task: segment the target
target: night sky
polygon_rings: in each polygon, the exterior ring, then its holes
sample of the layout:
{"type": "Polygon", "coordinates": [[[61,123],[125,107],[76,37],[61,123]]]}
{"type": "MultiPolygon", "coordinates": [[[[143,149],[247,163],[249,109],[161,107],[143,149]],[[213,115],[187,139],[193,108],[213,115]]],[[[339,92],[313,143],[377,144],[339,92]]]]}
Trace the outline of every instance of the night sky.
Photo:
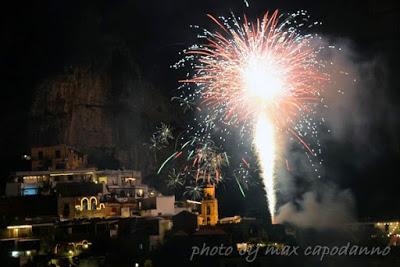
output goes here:
{"type": "Polygon", "coordinates": [[[399,93],[398,73],[400,24],[398,18],[400,4],[396,1],[377,0],[361,1],[264,1],[248,0],[250,7],[246,7],[242,0],[230,1],[225,0],[129,1],[63,1],[35,0],[31,1],[9,1],[1,7],[0,28],[0,73],[1,77],[0,114],[1,122],[0,145],[1,173],[3,181],[9,172],[19,167],[18,156],[29,148],[28,136],[29,112],[35,88],[45,79],[61,73],[68,66],[89,61],[102,51],[102,40],[116,40],[126,44],[144,77],[169,98],[176,93],[177,81],[183,74],[169,68],[179,57],[178,52],[196,41],[196,32],[189,28],[189,24],[214,27],[205,14],[228,15],[231,10],[238,15],[246,14],[250,17],[261,16],[267,10],[279,9],[283,12],[291,12],[302,9],[308,10],[313,19],[324,22],[317,30],[330,41],[341,40],[351,48],[351,66],[372,66],[359,78],[374,81],[366,88],[361,88],[360,95],[353,104],[358,107],[357,119],[347,123],[352,114],[344,115],[341,137],[325,138],[323,142],[325,158],[324,179],[342,189],[349,188],[355,198],[358,217],[397,217],[400,213],[400,203],[398,195],[400,152],[399,93]]]}

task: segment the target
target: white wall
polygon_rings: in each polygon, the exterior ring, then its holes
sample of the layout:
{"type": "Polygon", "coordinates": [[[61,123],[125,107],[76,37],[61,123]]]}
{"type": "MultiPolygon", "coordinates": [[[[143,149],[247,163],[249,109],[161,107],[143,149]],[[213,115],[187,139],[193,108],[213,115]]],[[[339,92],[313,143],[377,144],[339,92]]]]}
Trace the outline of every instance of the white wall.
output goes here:
{"type": "Polygon", "coordinates": [[[161,212],[161,215],[174,215],[175,213],[175,206],[174,208],[175,200],[175,196],[157,196],[156,199],[156,212],[158,216],[161,212]]]}

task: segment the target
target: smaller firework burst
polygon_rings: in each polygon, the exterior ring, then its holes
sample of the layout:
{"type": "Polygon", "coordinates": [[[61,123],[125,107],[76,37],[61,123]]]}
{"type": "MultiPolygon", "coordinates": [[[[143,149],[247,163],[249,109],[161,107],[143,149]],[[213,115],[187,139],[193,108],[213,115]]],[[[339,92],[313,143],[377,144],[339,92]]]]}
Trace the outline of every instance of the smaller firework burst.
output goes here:
{"type": "Polygon", "coordinates": [[[178,171],[174,168],[171,168],[173,169],[169,172],[167,182],[167,186],[168,188],[176,190],[182,188],[184,185],[186,181],[185,177],[185,173],[178,171]]]}
{"type": "Polygon", "coordinates": [[[193,154],[188,159],[192,161],[192,167],[194,170],[195,174],[194,176],[196,181],[201,180],[205,181],[208,183],[217,183],[223,178],[221,169],[229,163],[227,155],[225,152],[217,152],[217,149],[212,141],[208,141],[198,145],[193,154]]]}
{"type": "Polygon", "coordinates": [[[192,200],[198,200],[202,199],[203,193],[203,187],[204,186],[195,184],[196,185],[189,185],[185,187],[185,190],[183,194],[186,197],[192,200]]]}
{"type": "Polygon", "coordinates": [[[174,130],[168,125],[164,123],[161,123],[161,126],[157,127],[157,128],[156,132],[154,132],[150,140],[150,149],[155,151],[160,150],[166,147],[170,144],[170,141],[174,139],[172,131],[174,130]]]}
{"type": "Polygon", "coordinates": [[[184,189],[184,194],[182,196],[195,200],[200,198],[203,186],[207,184],[218,184],[224,179],[223,174],[223,168],[229,165],[229,159],[226,153],[207,136],[202,136],[196,133],[194,137],[185,138],[181,132],[178,138],[169,138],[172,139],[177,139],[176,143],[183,142],[179,145],[176,144],[176,150],[166,158],[166,159],[161,165],[157,173],[160,174],[166,169],[171,168],[167,176],[166,183],[167,187],[176,190],[184,189]]]}
{"type": "Polygon", "coordinates": [[[201,141],[198,137],[194,137],[180,146],[180,149],[171,154],[161,165],[158,171],[159,175],[165,166],[172,161],[176,162],[180,161],[182,166],[181,172],[192,176],[196,182],[200,180],[210,183],[218,183],[222,178],[222,168],[230,163],[226,152],[221,152],[221,149],[216,146],[212,140],[201,141]]]}

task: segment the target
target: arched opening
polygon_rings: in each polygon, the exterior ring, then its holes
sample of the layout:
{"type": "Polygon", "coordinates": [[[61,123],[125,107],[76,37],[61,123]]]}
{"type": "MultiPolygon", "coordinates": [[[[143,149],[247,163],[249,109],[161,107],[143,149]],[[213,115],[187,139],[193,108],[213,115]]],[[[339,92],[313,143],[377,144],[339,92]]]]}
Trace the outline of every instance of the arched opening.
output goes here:
{"type": "Polygon", "coordinates": [[[89,200],[85,197],[81,199],[81,210],[88,210],[89,208],[89,200]]]}
{"type": "Polygon", "coordinates": [[[92,210],[96,210],[97,208],[97,198],[93,197],[91,197],[90,200],[90,209],[92,210]]]}

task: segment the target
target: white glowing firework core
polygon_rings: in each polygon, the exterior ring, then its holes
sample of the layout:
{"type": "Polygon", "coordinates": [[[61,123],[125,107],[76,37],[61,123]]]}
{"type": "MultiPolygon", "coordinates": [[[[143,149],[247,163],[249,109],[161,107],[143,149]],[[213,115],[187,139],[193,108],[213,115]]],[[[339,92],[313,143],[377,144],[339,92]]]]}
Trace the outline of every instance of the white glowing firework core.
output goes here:
{"type": "Polygon", "coordinates": [[[275,186],[274,181],[274,166],[275,162],[276,148],[275,131],[273,123],[270,122],[266,116],[260,115],[257,120],[255,127],[254,144],[257,151],[260,166],[264,184],[266,188],[269,209],[271,214],[272,223],[274,223],[274,218],[276,206],[275,186]]]}
{"type": "Polygon", "coordinates": [[[279,98],[279,97],[284,95],[284,81],[282,73],[279,66],[276,63],[275,65],[273,60],[254,55],[250,57],[246,66],[242,72],[242,79],[244,83],[244,89],[248,93],[250,97],[253,97],[267,103],[271,103],[279,98]]]}
{"type": "Polygon", "coordinates": [[[276,144],[274,124],[268,118],[268,109],[266,106],[274,104],[285,94],[284,75],[281,69],[273,59],[260,56],[261,55],[251,55],[242,73],[243,86],[245,91],[259,111],[256,120],[254,132],[254,145],[257,151],[260,168],[267,195],[269,210],[271,214],[271,218],[273,223],[276,209],[276,202],[274,178],[274,170],[276,150],[276,144]]]}

